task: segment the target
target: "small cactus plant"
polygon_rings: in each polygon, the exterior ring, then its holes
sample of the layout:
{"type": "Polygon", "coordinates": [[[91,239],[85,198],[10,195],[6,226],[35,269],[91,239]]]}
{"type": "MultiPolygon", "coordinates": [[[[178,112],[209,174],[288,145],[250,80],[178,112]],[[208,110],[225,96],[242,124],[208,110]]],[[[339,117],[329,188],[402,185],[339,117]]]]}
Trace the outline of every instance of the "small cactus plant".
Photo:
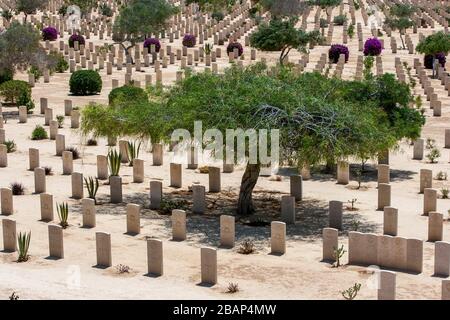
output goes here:
{"type": "Polygon", "coordinates": [[[341,291],[341,293],[345,300],[354,300],[356,297],[361,288],[361,284],[360,283],[356,283],[351,287],[343,291],[341,291]]]}
{"type": "Polygon", "coordinates": [[[99,186],[98,178],[94,178],[90,177],[88,178],[84,178],[85,184],[88,191],[89,197],[89,198],[93,199],[95,204],[97,204],[96,200],[96,196],[99,186]]]}
{"type": "Polygon", "coordinates": [[[344,247],[342,244],[341,247],[335,247],[334,249],[333,256],[335,260],[335,267],[337,268],[341,265],[340,262],[340,258],[342,258],[346,251],[345,249],[344,251],[344,247]]]}
{"type": "Polygon", "coordinates": [[[107,157],[108,159],[108,164],[110,172],[110,176],[119,176],[120,167],[121,163],[121,155],[115,150],[110,150],[107,157]]]}
{"type": "Polygon", "coordinates": [[[25,233],[20,232],[17,239],[18,239],[18,254],[19,252],[18,262],[25,262],[27,261],[29,257],[28,253],[31,237],[31,232],[25,233]]]}
{"type": "Polygon", "coordinates": [[[140,151],[141,146],[141,142],[137,143],[136,141],[134,142],[128,142],[128,149],[129,161],[129,165],[130,167],[133,166],[133,160],[137,158],[138,158],[140,151]]]}
{"type": "Polygon", "coordinates": [[[204,46],[204,51],[206,55],[210,55],[213,49],[213,44],[207,43],[204,46]]]}
{"type": "Polygon", "coordinates": [[[69,212],[67,203],[60,203],[62,204],[57,204],[57,208],[58,216],[60,220],[60,224],[63,229],[65,229],[69,226],[68,221],[69,212]]]}

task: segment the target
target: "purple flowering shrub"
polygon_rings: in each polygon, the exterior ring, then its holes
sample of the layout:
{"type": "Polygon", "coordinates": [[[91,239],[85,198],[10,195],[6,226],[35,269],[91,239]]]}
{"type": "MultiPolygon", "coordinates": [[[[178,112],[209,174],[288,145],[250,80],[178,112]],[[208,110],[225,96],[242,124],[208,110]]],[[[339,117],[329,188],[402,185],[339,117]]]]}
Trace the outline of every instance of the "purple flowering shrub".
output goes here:
{"type": "Polygon", "coordinates": [[[190,48],[194,47],[196,44],[196,39],[194,35],[189,34],[185,34],[182,41],[183,46],[190,48]]]}
{"type": "Polygon", "coordinates": [[[55,41],[58,37],[58,33],[56,29],[57,28],[51,27],[47,27],[42,30],[42,37],[44,41],[48,40],[51,41],[55,41]]]}
{"type": "Polygon", "coordinates": [[[78,34],[74,34],[70,36],[69,41],[69,47],[73,48],[76,41],[77,42],[78,40],[78,44],[81,45],[85,45],[85,40],[83,36],[78,34]]]}
{"type": "Polygon", "coordinates": [[[240,43],[236,42],[232,42],[228,44],[227,49],[227,53],[234,52],[234,49],[238,49],[238,56],[241,56],[243,53],[243,47],[240,43]]]}
{"type": "MultiPolygon", "coordinates": [[[[433,59],[433,55],[425,55],[424,58],[424,65],[426,69],[433,69],[433,59]]],[[[446,59],[446,57],[445,53],[439,53],[435,55],[434,54],[435,59],[437,59],[439,63],[442,67],[445,67],[446,59]]]]}
{"type": "Polygon", "coordinates": [[[148,48],[148,52],[151,52],[151,45],[154,45],[155,47],[155,51],[158,52],[160,51],[161,47],[160,41],[158,39],[154,38],[147,38],[144,42],[143,46],[145,47],[143,48],[148,48]]]}
{"type": "Polygon", "coordinates": [[[345,56],[345,62],[347,62],[349,58],[349,50],[347,46],[339,44],[335,44],[331,46],[328,53],[329,60],[334,63],[337,63],[341,54],[344,54],[345,56]]]}
{"type": "Polygon", "coordinates": [[[365,56],[376,56],[380,55],[383,49],[383,47],[381,41],[376,38],[371,38],[367,39],[364,45],[364,50],[363,52],[365,56]]]}

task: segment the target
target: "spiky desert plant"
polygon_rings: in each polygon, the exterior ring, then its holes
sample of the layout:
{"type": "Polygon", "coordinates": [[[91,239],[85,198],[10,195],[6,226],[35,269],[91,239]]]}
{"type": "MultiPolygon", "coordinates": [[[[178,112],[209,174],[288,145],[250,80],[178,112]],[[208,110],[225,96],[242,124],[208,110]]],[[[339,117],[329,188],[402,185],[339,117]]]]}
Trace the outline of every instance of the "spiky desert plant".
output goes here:
{"type": "Polygon", "coordinates": [[[16,142],[15,144],[14,140],[8,140],[4,142],[4,146],[5,145],[7,149],[7,153],[11,153],[16,151],[17,147],[16,142]]]}
{"type": "Polygon", "coordinates": [[[60,220],[60,224],[63,229],[65,229],[69,226],[68,221],[69,212],[67,203],[63,203],[59,204],[57,202],[57,208],[58,216],[60,220]]]}
{"type": "Polygon", "coordinates": [[[346,251],[345,249],[344,251],[344,247],[342,244],[340,248],[336,247],[334,248],[333,253],[333,258],[334,256],[336,263],[335,261],[335,266],[337,269],[340,265],[340,258],[342,258],[346,251]]]}
{"type": "Polygon", "coordinates": [[[98,142],[97,144],[97,140],[90,138],[92,139],[88,139],[86,144],[88,145],[86,146],[97,146],[98,142]]]}
{"type": "Polygon", "coordinates": [[[19,298],[19,296],[14,292],[9,296],[9,300],[18,300],[19,298]]]}
{"type": "Polygon", "coordinates": [[[128,148],[129,162],[129,166],[133,166],[133,160],[137,158],[139,155],[141,146],[141,142],[137,143],[136,141],[132,142],[128,142],[128,148]]]}
{"type": "Polygon", "coordinates": [[[115,150],[110,150],[107,157],[108,159],[108,164],[110,172],[110,176],[119,176],[119,174],[121,163],[121,157],[120,153],[115,150]]]}
{"type": "Polygon", "coordinates": [[[213,44],[207,43],[204,46],[204,51],[206,55],[210,55],[213,49],[213,44]]]}
{"type": "Polygon", "coordinates": [[[10,184],[10,187],[13,195],[24,195],[25,192],[25,188],[23,184],[22,183],[14,182],[10,184]]]}
{"type": "Polygon", "coordinates": [[[442,199],[448,199],[449,197],[449,189],[445,187],[441,189],[442,199]]]}
{"type": "Polygon", "coordinates": [[[232,293],[230,294],[234,293],[239,292],[239,287],[238,283],[229,283],[228,287],[227,288],[227,293],[232,293]]]}
{"type": "Polygon", "coordinates": [[[341,291],[342,296],[347,300],[354,300],[356,297],[361,288],[361,284],[360,283],[356,283],[351,287],[343,291],[341,291]]]}
{"type": "Polygon", "coordinates": [[[75,147],[69,147],[65,149],[65,151],[69,151],[73,153],[72,154],[73,160],[76,160],[80,158],[80,155],[78,149],[75,147]]]}
{"type": "Polygon", "coordinates": [[[63,128],[64,121],[65,119],[64,115],[57,115],[56,118],[58,124],[58,128],[63,128]]]}
{"type": "Polygon", "coordinates": [[[17,239],[18,241],[18,248],[19,252],[18,262],[25,262],[27,261],[29,257],[28,253],[31,237],[31,231],[27,233],[24,233],[20,232],[17,239]]]}
{"type": "Polygon", "coordinates": [[[250,254],[255,252],[254,244],[252,240],[248,239],[245,239],[241,244],[239,249],[238,252],[238,253],[245,254],[250,254]]]}
{"type": "Polygon", "coordinates": [[[89,198],[93,199],[95,204],[97,204],[96,200],[96,196],[99,186],[98,178],[94,178],[90,177],[88,178],[84,178],[85,184],[88,191],[89,197],[89,198]]]}
{"type": "Polygon", "coordinates": [[[130,272],[130,267],[126,265],[120,264],[116,266],[116,269],[119,274],[128,273],[130,272]]]}

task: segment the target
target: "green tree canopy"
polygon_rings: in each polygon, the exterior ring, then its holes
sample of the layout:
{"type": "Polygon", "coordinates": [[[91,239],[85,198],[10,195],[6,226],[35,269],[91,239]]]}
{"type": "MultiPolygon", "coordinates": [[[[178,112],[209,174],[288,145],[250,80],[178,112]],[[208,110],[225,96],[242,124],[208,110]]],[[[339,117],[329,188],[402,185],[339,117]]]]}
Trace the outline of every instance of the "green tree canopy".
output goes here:
{"type": "Polygon", "coordinates": [[[29,23],[21,24],[15,21],[4,33],[0,34],[0,73],[7,72],[13,72],[17,69],[22,70],[26,70],[29,66],[33,66],[41,70],[51,67],[51,65],[57,62],[48,55],[40,44],[41,36],[39,32],[29,23]]]}
{"type": "Polygon", "coordinates": [[[234,5],[236,2],[236,0],[186,0],[185,4],[188,5],[195,3],[198,5],[201,11],[208,11],[212,12],[226,9],[227,8],[234,5]]]}
{"type": "Polygon", "coordinates": [[[13,5],[17,13],[18,12],[23,12],[25,16],[25,22],[27,19],[28,15],[36,13],[37,10],[42,9],[43,9],[48,2],[48,0],[16,0],[14,4],[13,5]]]}
{"type": "Polygon", "coordinates": [[[302,52],[307,52],[308,44],[312,43],[314,44],[322,42],[322,37],[318,31],[313,31],[307,32],[301,29],[296,29],[297,18],[282,19],[278,18],[272,18],[268,24],[266,23],[259,25],[258,29],[250,35],[250,42],[251,46],[264,51],[281,51],[280,56],[280,63],[283,64],[284,60],[288,55],[292,49],[296,49],[302,52]]]}
{"type": "Polygon", "coordinates": [[[450,50],[450,34],[446,34],[443,30],[433,34],[423,39],[419,43],[416,47],[416,51],[423,54],[428,55],[433,55],[433,78],[435,74],[435,55],[439,53],[443,53],[447,55],[450,50]]]}
{"type": "Polygon", "coordinates": [[[275,17],[297,16],[302,14],[308,6],[308,2],[304,0],[259,0],[262,7],[269,11],[275,17]]]}
{"type": "MultiPolygon", "coordinates": [[[[361,82],[327,78],[317,73],[298,74],[285,67],[270,71],[261,63],[243,69],[236,66],[226,70],[224,74],[200,73],[189,75],[182,81],[152,97],[149,102],[123,101],[127,108],[92,105],[83,110],[82,130],[84,134],[150,137],[152,141],[169,140],[173,131],[182,128],[194,133],[194,121],[202,121],[203,131],[214,128],[224,132],[228,129],[280,129],[280,139],[281,161],[290,160],[302,164],[317,164],[352,157],[366,159],[377,156],[381,152],[396,145],[397,141],[406,136],[418,136],[424,119],[418,111],[407,106],[412,96],[408,86],[404,87],[392,76],[379,77],[361,82]]],[[[248,164],[242,180],[238,204],[238,214],[250,214],[254,209],[251,195],[259,176],[260,164],[248,164]]]]}
{"type": "Polygon", "coordinates": [[[310,5],[315,6],[319,6],[321,9],[326,10],[328,21],[330,21],[330,17],[327,9],[329,8],[333,8],[341,4],[342,0],[309,0],[308,3],[310,5]]]}
{"type": "Polygon", "coordinates": [[[390,16],[386,18],[385,23],[387,25],[393,30],[399,30],[403,48],[406,49],[404,40],[401,34],[407,31],[406,30],[414,26],[415,24],[411,17],[416,10],[414,7],[408,4],[395,4],[390,10],[390,16]]]}
{"type": "Polygon", "coordinates": [[[170,4],[167,0],[134,0],[127,6],[123,7],[120,11],[119,15],[116,19],[113,28],[113,40],[121,44],[125,51],[128,59],[130,60],[129,49],[133,47],[136,43],[143,40],[152,34],[158,35],[166,26],[168,19],[176,12],[176,8],[170,4]],[[126,43],[130,44],[127,46],[124,44],[126,43]]]}

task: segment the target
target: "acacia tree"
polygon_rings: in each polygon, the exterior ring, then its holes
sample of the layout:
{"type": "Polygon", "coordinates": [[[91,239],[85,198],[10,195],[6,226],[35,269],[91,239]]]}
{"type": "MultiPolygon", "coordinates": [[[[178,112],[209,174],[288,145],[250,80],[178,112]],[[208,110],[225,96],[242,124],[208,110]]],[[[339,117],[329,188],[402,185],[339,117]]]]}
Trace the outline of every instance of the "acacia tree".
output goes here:
{"type": "Polygon", "coordinates": [[[404,50],[406,49],[404,40],[402,35],[406,32],[406,30],[414,26],[415,24],[411,17],[416,10],[414,7],[408,4],[395,4],[390,10],[390,16],[386,18],[385,23],[393,30],[398,30],[400,33],[400,38],[402,42],[402,46],[404,50]]]}
{"type": "Polygon", "coordinates": [[[433,79],[436,74],[436,55],[440,53],[447,55],[450,50],[450,35],[441,31],[431,35],[427,37],[421,41],[419,43],[416,47],[416,51],[423,54],[427,55],[431,55],[433,59],[433,79]]]}
{"type": "Polygon", "coordinates": [[[159,34],[166,26],[168,19],[176,12],[176,8],[170,4],[167,0],[133,0],[129,5],[122,8],[114,23],[113,30],[113,39],[116,43],[120,44],[125,51],[128,63],[133,61],[129,51],[137,43],[143,40],[152,34],[159,34]]]}
{"type": "Polygon", "coordinates": [[[308,2],[303,0],[260,0],[262,7],[269,11],[275,17],[296,16],[301,15],[305,11],[308,6],[308,2]]]}
{"type": "Polygon", "coordinates": [[[328,11],[329,8],[333,8],[341,4],[342,0],[309,0],[308,2],[309,4],[314,6],[318,6],[322,9],[326,11],[327,17],[327,21],[330,22],[330,15],[328,11]]]}
{"type": "Polygon", "coordinates": [[[314,44],[322,42],[322,37],[318,31],[313,31],[307,32],[301,29],[297,29],[296,26],[298,19],[292,17],[288,19],[274,18],[267,24],[261,24],[255,32],[251,34],[250,41],[251,46],[264,51],[281,51],[279,59],[281,65],[283,64],[285,59],[289,54],[292,49],[296,49],[301,52],[307,52],[308,44],[314,44]]]}
{"type": "MultiPolygon", "coordinates": [[[[214,128],[224,133],[229,129],[280,130],[280,158],[282,162],[288,160],[297,162],[299,166],[306,164],[312,165],[346,158],[351,156],[364,157],[376,157],[379,152],[393,146],[404,135],[418,136],[423,122],[418,111],[409,107],[410,91],[390,90],[386,95],[385,89],[401,85],[394,77],[390,78],[393,82],[382,80],[369,83],[351,82],[338,79],[329,79],[317,73],[297,74],[284,67],[271,71],[264,65],[260,63],[244,68],[233,66],[222,74],[214,74],[210,72],[188,74],[186,78],[147,102],[135,102],[135,98],[122,102],[123,106],[88,106],[82,110],[82,130],[84,134],[108,135],[110,130],[119,135],[150,137],[152,142],[169,141],[173,130],[183,128],[194,134],[194,121],[202,121],[202,132],[214,128]],[[105,123],[112,125],[114,129],[108,129],[105,123]],[[405,127],[417,129],[404,131],[405,127]]],[[[263,155],[258,154],[255,162],[247,162],[240,186],[237,213],[244,215],[251,214],[255,209],[252,198],[253,190],[258,180],[263,155]]],[[[250,143],[245,143],[246,155],[251,151],[250,143]]]]}
{"type": "Polygon", "coordinates": [[[14,73],[15,69],[26,70],[29,66],[33,66],[41,70],[49,67],[55,62],[53,58],[48,55],[45,50],[40,44],[41,36],[39,32],[29,23],[21,24],[15,21],[5,32],[0,35],[0,73],[14,73]]]}
{"type": "Polygon", "coordinates": [[[43,9],[48,2],[48,0],[16,0],[14,4],[13,3],[13,7],[17,13],[22,12],[23,12],[25,17],[25,21],[27,21],[27,19],[28,15],[36,13],[37,10],[42,9],[43,9]]]}

